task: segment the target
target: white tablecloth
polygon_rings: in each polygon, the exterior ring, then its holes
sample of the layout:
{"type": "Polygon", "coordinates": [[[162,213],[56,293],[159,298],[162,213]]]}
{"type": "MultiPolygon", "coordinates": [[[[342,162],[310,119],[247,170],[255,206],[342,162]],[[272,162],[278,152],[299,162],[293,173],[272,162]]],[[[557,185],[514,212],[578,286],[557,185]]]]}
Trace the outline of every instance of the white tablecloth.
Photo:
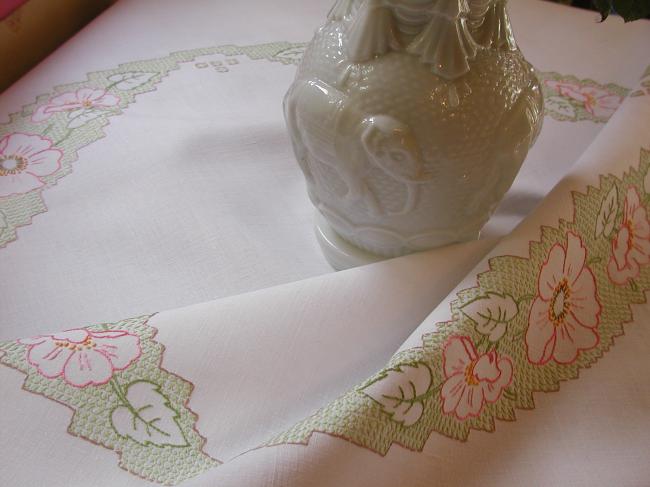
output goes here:
{"type": "MultiPolygon", "coordinates": [[[[120,73],[138,70],[154,73],[177,67],[137,97],[102,129],[105,135],[94,142],[83,126],[65,142],[67,175],[42,191],[42,212],[17,228],[16,239],[0,251],[0,308],[2,315],[0,338],[13,338],[64,326],[74,326],[182,306],[277,285],[331,272],[313,237],[313,213],[298,166],[293,159],[281,111],[281,99],[291,81],[301,48],[292,46],[307,42],[329,8],[329,2],[254,2],[122,0],[0,97],[2,131],[43,129],[52,119],[30,126],[19,126],[20,119],[9,123],[9,114],[33,110],[55,95],[95,83],[123,63],[133,62],[133,69],[121,68],[120,73]],[[240,50],[201,56],[201,49],[230,45],[240,50]],[[182,62],[171,67],[170,53],[185,51],[182,62]],[[288,43],[260,48],[247,48],[271,43],[288,43]],[[166,63],[137,63],[158,58],[166,63]],[[72,153],[89,138],[88,145],[72,153]],[[53,89],[74,82],[75,86],[53,89]]],[[[648,22],[625,25],[615,19],[602,25],[595,23],[596,14],[537,1],[512,1],[513,24],[523,52],[545,76],[567,81],[589,80],[605,88],[610,82],[627,89],[635,85],[647,63],[648,22]]],[[[530,154],[516,182],[483,234],[492,237],[506,234],[547,194],[603,127],[602,120],[558,121],[547,115],[541,137],[530,154]]]]}
{"type": "Polygon", "coordinates": [[[512,1],[511,12],[519,44],[544,81],[548,106],[543,131],[510,192],[486,227],[483,240],[333,274],[321,255],[312,232],[312,211],[286,136],[280,106],[305,43],[330,6],[318,1],[243,2],[122,0],[0,97],[0,135],[15,144],[51,144],[47,157],[59,162],[41,170],[42,189],[27,198],[14,181],[0,188],[10,196],[0,197],[0,340],[0,383],[4,387],[0,475],[10,486],[147,485],[148,481],[226,486],[643,485],[650,476],[644,457],[650,446],[647,305],[640,305],[650,277],[641,256],[634,277],[610,269],[610,239],[620,239],[628,217],[642,221],[647,215],[629,210],[634,204],[633,185],[644,199],[650,187],[643,179],[648,163],[640,148],[649,149],[648,21],[627,25],[615,19],[597,25],[595,14],[534,0],[512,1]],[[597,344],[576,339],[576,357],[563,356],[555,334],[539,358],[527,329],[511,337],[523,341],[520,348],[490,349],[491,337],[465,348],[469,358],[481,353],[499,367],[495,401],[481,401],[480,418],[467,439],[466,419],[457,408],[439,414],[433,383],[404,410],[383,401],[380,388],[405,375],[417,394],[429,375],[454,380],[442,363],[449,349],[471,335],[459,307],[474,298],[503,299],[502,310],[512,309],[509,283],[521,281],[516,310],[522,325],[533,306],[546,306],[537,285],[572,271],[558,267],[537,271],[560,257],[576,261],[582,282],[592,274],[600,287],[592,294],[574,290],[586,300],[583,323],[596,323],[597,344]],[[618,210],[610,229],[582,228],[602,217],[603,200],[618,210]],[[529,390],[554,390],[592,364],[555,393],[535,394],[534,411],[529,390]],[[589,195],[588,204],[572,197],[574,191],[589,195]],[[482,260],[489,251],[503,266],[482,260]],[[63,94],[74,107],[60,110],[63,94]],[[626,104],[607,122],[628,92],[626,104]],[[84,112],[84,99],[96,104],[84,112]]]}

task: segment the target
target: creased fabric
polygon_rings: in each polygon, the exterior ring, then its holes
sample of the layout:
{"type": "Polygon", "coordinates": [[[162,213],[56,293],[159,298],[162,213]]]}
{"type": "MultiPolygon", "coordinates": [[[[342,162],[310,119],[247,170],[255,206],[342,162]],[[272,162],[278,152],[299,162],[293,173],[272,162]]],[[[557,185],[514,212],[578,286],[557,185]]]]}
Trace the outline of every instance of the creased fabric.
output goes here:
{"type": "Polygon", "coordinates": [[[514,185],[478,241],[332,274],[312,236],[312,210],[285,132],[280,103],[313,28],[323,22],[328,9],[317,2],[222,4],[198,0],[190,3],[121,1],[0,98],[0,157],[21,166],[22,176],[0,180],[0,382],[3,387],[1,473],[6,485],[150,485],[154,483],[206,486],[642,485],[650,475],[643,455],[650,448],[649,399],[645,291],[650,287],[649,152],[650,97],[645,46],[650,35],[648,23],[594,25],[592,14],[531,0],[511,4],[518,43],[541,74],[546,100],[545,127],[514,185]]]}

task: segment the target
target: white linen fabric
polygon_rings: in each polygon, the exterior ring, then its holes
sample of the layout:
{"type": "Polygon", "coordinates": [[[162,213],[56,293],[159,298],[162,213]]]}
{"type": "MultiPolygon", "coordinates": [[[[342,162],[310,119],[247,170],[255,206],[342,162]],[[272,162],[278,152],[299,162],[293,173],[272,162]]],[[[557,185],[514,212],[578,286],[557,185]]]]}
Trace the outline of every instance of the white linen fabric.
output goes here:
{"type": "MultiPolygon", "coordinates": [[[[164,76],[155,91],[143,93],[104,129],[107,136],[81,149],[70,174],[42,192],[48,211],[18,229],[18,238],[0,249],[0,339],[0,383],[3,387],[0,454],[0,476],[8,486],[150,485],[148,480],[201,486],[590,485],[647,486],[650,470],[644,459],[650,448],[650,414],[648,306],[637,299],[631,322],[598,364],[551,394],[535,394],[535,411],[517,410],[516,422],[497,421],[496,432],[473,431],[466,442],[428,431],[421,452],[394,444],[384,453],[358,445],[353,433],[336,434],[314,428],[307,444],[297,444],[294,425],[380,371],[393,354],[423,347],[422,336],[437,331],[459,311],[450,304],[491,267],[484,256],[528,256],[531,241],[540,240],[540,227],[574,218],[572,192],[598,188],[607,173],[619,178],[639,165],[640,149],[649,149],[650,97],[637,83],[650,61],[646,48],[650,30],[647,21],[625,26],[615,20],[596,26],[593,14],[531,0],[512,1],[513,22],[523,51],[548,80],[549,89],[562,82],[575,98],[557,95],[554,118],[547,115],[542,133],[514,186],[485,230],[485,240],[414,255],[334,274],[329,272],[312,235],[312,214],[297,165],[293,164],[279,104],[294,72],[289,57],[323,19],[329,5],[318,2],[183,2],[123,0],[1,97],[2,135],[13,132],[11,114],[32,103],[48,104],[52,86],[85,80],[86,73],[116,68],[120,63],[170,57],[170,53],[225,45],[250,46],[286,41],[273,55],[255,50],[198,52],[164,76]],[[612,107],[578,99],[596,84],[596,97],[627,87],[633,94],[605,125],[603,118],[612,107]],[[218,297],[223,299],[64,335],[51,332],[185,305],[218,297]],[[145,424],[147,407],[160,415],[145,424]],[[41,338],[8,341],[36,334],[41,338]]],[[[643,287],[649,276],[641,274],[624,288],[643,287]]],[[[389,423],[380,412],[376,428],[389,423]]]]}
{"type": "MultiPolygon", "coordinates": [[[[313,236],[313,211],[306,194],[302,175],[292,156],[282,115],[281,100],[294,74],[294,65],[241,55],[212,54],[182,64],[118,115],[103,130],[107,136],[79,150],[70,174],[42,193],[48,212],[34,216],[32,224],[17,228],[17,239],[0,250],[0,294],[2,316],[1,339],[10,339],[46,331],[177,307],[272,286],[330,272],[313,236]]],[[[166,57],[173,52],[225,45],[248,46],[283,41],[299,43],[308,41],[314,28],[323,23],[330,2],[229,2],[200,0],[191,2],[122,0],[0,97],[0,122],[57,86],[86,79],[87,73],[116,68],[120,63],[166,57]]],[[[627,25],[615,19],[601,25],[595,23],[595,14],[537,1],[511,1],[513,22],[520,46],[538,70],[632,88],[644,69],[649,28],[646,21],[627,25]]],[[[513,187],[484,231],[486,237],[503,236],[531,211],[587,147],[604,124],[590,120],[573,123],[546,117],[542,133],[513,187]]]]}
{"type": "MultiPolygon", "coordinates": [[[[650,330],[646,325],[650,315],[650,308],[645,302],[632,306],[632,320],[625,324],[625,336],[617,338],[613,349],[592,369],[582,371],[578,380],[563,384],[559,392],[535,394],[535,411],[518,411],[514,423],[499,422],[494,433],[472,432],[467,442],[461,442],[433,433],[419,453],[394,444],[383,457],[335,436],[314,432],[307,446],[286,444],[254,450],[238,457],[188,484],[199,486],[334,486],[338,485],[377,486],[487,485],[640,486],[649,484],[650,468],[645,460],[650,447],[650,385],[646,379],[650,366],[650,330]]],[[[478,275],[488,271],[492,256],[529,256],[531,240],[539,239],[540,226],[557,226],[560,219],[573,219],[573,190],[584,192],[588,186],[598,187],[601,174],[621,176],[638,166],[639,152],[649,148],[650,96],[627,100],[575,166],[543,201],[541,205],[510,234],[502,239],[488,254],[433,311],[401,346],[401,351],[421,347],[423,336],[436,330],[450,318],[450,309],[459,291],[475,286],[478,275]]],[[[276,411],[291,407],[292,399],[275,396],[276,411]]]]}

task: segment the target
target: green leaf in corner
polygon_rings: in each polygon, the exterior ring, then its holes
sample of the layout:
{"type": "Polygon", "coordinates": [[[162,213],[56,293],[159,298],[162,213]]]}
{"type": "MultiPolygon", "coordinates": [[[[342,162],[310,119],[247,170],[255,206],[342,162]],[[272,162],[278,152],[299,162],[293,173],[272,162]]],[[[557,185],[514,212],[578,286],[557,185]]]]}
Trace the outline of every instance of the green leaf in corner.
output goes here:
{"type": "Polygon", "coordinates": [[[432,373],[429,367],[423,363],[415,363],[413,364],[403,364],[385,371],[380,378],[363,389],[363,393],[379,403],[385,413],[389,414],[392,420],[407,426],[412,426],[422,417],[424,410],[424,402],[432,387],[432,373]]]}
{"type": "Polygon", "coordinates": [[[601,203],[601,206],[596,221],[594,238],[599,238],[601,235],[607,237],[611,235],[619,209],[618,196],[618,191],[615,183],[613,184],[610,190],[601,203]]]}
{"type": "Polygon", "coordinates": [[[171,406],[168,398],[163,394],[158,385],[147,381],[136,381],[127,386],[123,399],[124,403],[114,409],[111,414],[111,425],[120,436],[129,438],[143,445],[185,447],[189,445],[178,423],[178,414],[171,406]]]}
{"type": "Polygon", "coordinates": [[[509,323],[519,314],[519,306],[512,296],[493,292],[488,292],[484,295],[480,296],[465,304],[460,309],[462,313],[474,322],[477,331],[483,335],[487,335],[490,341],[493,342],[499,341],[505,333],[509,323]]]}
{"type": "Polygon", "coordinates": [[[108,77],[107,79],[112,82],[107,88],[108,89],[114,87],[119,90],[124,91],[132,90],[145,84],[155,77],[157,73],[153,72],[128,72],[126,73],[117,73],[108,77]]]}

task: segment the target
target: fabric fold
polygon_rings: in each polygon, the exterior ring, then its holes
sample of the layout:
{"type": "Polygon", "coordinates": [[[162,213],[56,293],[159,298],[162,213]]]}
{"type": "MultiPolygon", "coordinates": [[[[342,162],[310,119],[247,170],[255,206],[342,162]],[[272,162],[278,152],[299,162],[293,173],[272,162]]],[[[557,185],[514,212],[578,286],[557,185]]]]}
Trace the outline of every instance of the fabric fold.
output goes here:
{"type": "MultiPolygon", "coordinates": [[[[0,343],[0,381],[9,391],[11,408],[0,421],[8,437],[15,437],[30,422],[42,438],[44,451],[61,441],[66,425],[73,435],[117,452],[123,472],[115,468],[115,460],[103,461],[92,469],[103,473],[94,485],[139,485],[141,481],[126,472],[160,483],[179,483],[263,444],[268,438],[290,427],[295,421],[379,368],[432,309],[497,241],[483,240],[436,250],[181,309],[8,342],[0,343]],[[51,402],[36,394],[68,406],[63,418],[57,416],[51,402]],[[145,462],[161,462],[161,467],[150,471],[145,462]],[[428,271],[435,268],[434,280],[428,271]]],[[[44,461],[43,468],[21,473],[23,485],[38,485],[50,462],[63,479],[75,476],[74,465],[65,461],[66,452],[57,452],[44,461]]],[[[2,451],[9,464],[21,450],[2,451]]]]}
{"type": "MultiPolygon", "coordinates": [[[[650,314],[644,294],[650,289],[650,250],[650,220],[647,206],[650,199],[650,142],[646,129],[650,122],[650,95],[630,96],[582,157],[531,216],[501,241],[416,330],[381,371],[264,445],[270,447],[250,454],[261,467],[248,480],[248,485],[392,485],[396,480],[406,485],[447,485],[459,473],[450,467],[452,455],[437,456],[443,451],[458,451],[447,438],[464,441],[464,459],[482,447],[474,439],[481,430],[502,439],[501,429],[530,442],[524,447],[558,459],[570,457],[571,448],[595,442],[610,429],[602,424],[603,408],[647,403],[650,392],[640,374],[620,375],[631,368],[650,369],[646,348],[650,345],[650,331],[643,324],[650,314]],[[557,402],[567,415],[548,427],[559,434],[572,426],[562,445],[543,444],[531,433],[555,415],[553,404],[557,402]],[[593,412],[582,407],[588,397],[604,396],[593,412]],[[558,391],[562,382],[572,381],[550,399],[538,393],[558,391]],[[590,368],[588,376],[577,381],[580,369],[590,368]],[[326,480],[316,475],[335,470],[326,480]],[[391,473],[386,478],[376,474],[378,469],[391,473]],[[613,397],[606,392],[609,386],[619,394],[613,397]],[[521,422],[522,411],[536,409],[525,417],[521,422]],[[577,390],[584,397],[566,397],[577,390]],[[375,456],[362,453],[363,449],[380,454],[375,456]],[[413,453],[424,450],[425,456],[415,457],[413,453]],[[274,465],[274,476],[269,472],[269,461],[274,465]],[[633,337],[622,337],[624,330],[633,337]]],[[[592,448],[588,451],[610,467],[626,463],[640,445],[650,446],[650,421],[643,407],[627,419],[627,429],[641,428],[606,458],[592,448]]],[[[193,485],[231,485],[231,470],[226,468],[195,480],[193,485]]],[[[517,475],[494,472],[485,479],[476,467],[484,485],[509,485],[517,475]]],[[[629,471],[623,482],[630,484],[648,476],[644,467],[629,471]]],[[[608,485],[599,468],[587,476],[597,485],[608,485]]],[[[529,476],[540,480],[554,478],[547,471],[529,476]]],[[[236,460],[233,469],[248,465],[245,456],[236,460]]]]}
{"type": "MultiPolygon", "coordinates": [[[[624,26],[610,21],[595,28],[589,13],[534,0],[510,2],[517,39],[540,73],[545,99],[545,127],[512,188],[483,232],[487,240],[431,251],[336,274],[326,266],[312,233],[312,209],[286,139],[280,104],[311,31],[327,14],[319,3],[289,0],[227,4],[192,0],[191,7],[165,0],[154,10],[145,2],[122,0],[1,97],[0,159],[18,155],[30,169],[28,185],[13,177],[3,180],[0,206],[0,378],[2,390],[0,477],[6,485],[63,487],[172,485],[277,487],[485,485],[641,485],[649,478],[650,422],[647,380],[650,314],[645,301],[650,261],[648,146],[650,70],[639,87],[629,90],[646,60],[647,22],[624,26]],[[606,123],[627,95],[625,105],[606,123]]],[[[353,2],[340,1],[333,12],[342,16],[353,2]]],[[[381,25],[386,15],[373,16],[367,25],[381,25]]],[[[427,0],[411,0],[414,9],[427,0]]]]}

